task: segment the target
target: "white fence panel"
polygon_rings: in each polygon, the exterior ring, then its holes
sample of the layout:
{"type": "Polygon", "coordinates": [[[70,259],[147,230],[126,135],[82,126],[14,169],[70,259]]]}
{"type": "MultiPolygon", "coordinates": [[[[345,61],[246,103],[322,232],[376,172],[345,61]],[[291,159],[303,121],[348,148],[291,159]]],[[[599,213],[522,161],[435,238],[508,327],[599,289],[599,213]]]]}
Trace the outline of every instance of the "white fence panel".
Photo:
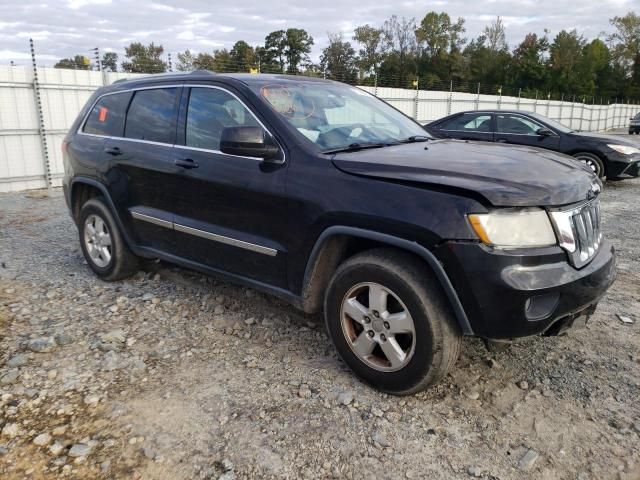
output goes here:
{"type": "MultiPolygon", "coordinates": [[[[38,68],[39,92],[42,108],[42,121],[40,122],[36,99],[36,92],[32,69],[28,67],[0,66],[0,192],[46,187],[50,177],[52,186],[60,185],[63,174],[61,141],[80,110],[95,89],[121,79],[139,75],[120,73],[38,68]],[[42,150],[42,134],[47,146],[47,160],[42,150]]],[[[639,112],[640,107],[631,104],[589,105],[571,101],[565,102],[471,93],[375,87],[360,88],[385,100],[395,107],[423,124],[453,113],[469,110],[498,109],[513,109],[533,111],[557,120],[573,129],[599,131],[627,125],[629,117],[639,112]]]]}

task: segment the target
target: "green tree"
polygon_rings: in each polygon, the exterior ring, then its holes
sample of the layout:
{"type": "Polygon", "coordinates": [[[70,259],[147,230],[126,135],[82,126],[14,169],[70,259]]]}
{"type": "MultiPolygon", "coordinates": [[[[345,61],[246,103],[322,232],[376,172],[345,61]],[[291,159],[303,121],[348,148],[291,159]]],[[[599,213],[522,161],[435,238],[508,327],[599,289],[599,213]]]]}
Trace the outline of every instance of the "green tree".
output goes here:
{"type": "Polygon", "coordinates": [[[263,52],[264,57],[263,58],[265,64],[272,64],[276,61],[279,66],[280,72],[284,73],[285,69],[285,60],[286,56],[285,52],[287,43],[287,34],[283,29],[269,33],[265,38],[265,42],[263,52]]]}
{"type": "Polygon", "coordinates": [[[550,74],[551,80],[550,85],[551,89],[557,92],[578,93],[585,93],[585,73],[583,70],[582,53],[586,43],[585,39],[574,30],[570,31],[563,30],[557,34],[549,48],[550,56],[548,64],[550,69],[550,74]]]}
{"type": "Polygon", "coordinates": [[[236,63],[236,70],[239,72],[247,72],[257,65],[257,58],[253,47],[243,40],[238,40],[233,46],[229,54],[232,62],[236,63]]]}
{"type": "Polygon", "coordinates": [[[415,32],[417,43],[426,54],[430,57],[440,57],[462,48],[466,41],[462,36],[465,31],[464,24],[465,20],[459,17],[454,24],[451,20],[450,16],[445,12],[439,13],[432,11],[425,15],[415,32]]]}
{"type": "Polygon", "coordinates": [[[320,59],[320,66],[323,72],[330,78],[340,81],[350,83],[355,83],[357,76],[357,69],[355,51],[350,42],[344,41],[343,34],[330,34],[328,35],[329,41],[328,46],[323,49],[320,59]]]}
{"type": "Polygon", "coordinates": [[[640,16],[634,12],[630,12],[621,18],[617,16],[609,20],[611,24],[616,30],[606,38],[611,43],[611,50],[616,68],[614,69],[622,73],[626,79],[623,95],[640,98],[640,16]]]}
{"type": "Polygon", "coordinates": [[[456,22],[452,22],[448,14],[443,12],[439,13],[431,11],[425,15],[415,33],[420,56],[419,65],[421,76],[426,76],[429,82],[435,82],[447,80],[460,79],[463,68],[463,58],[461,54],[461,50],[467,40],[461,36],[465,33],[464,19],[458,18],[456,22]]]}
{"type": "Polygon", "coordinates": [[[308,62],[309,58],[309,54],[314,43],[313,39],[304,29],[290,28],[286,30],[284,54],[287,60],[287,73],[294,74],[298,73],[298,67],[304,62],[308,62]]]}
{"type": "Polygon", "coordinates": [[[139,73],[161,73],[166,71],[168,65],[160,58],[164,51],[162,45],[155,45],[153,42],[146,46],[139,42],[135,42],[124,48],[126,60],[122,62],[122,68],[124,72],[139,73]]]}
{"type": "Polygon", "coordinates": [[[91,66],[91,62],[89,58],[83,55],[76,55],[72,58],[65,58],[58,61],[54,66],[54,68],[70,69],[85,70],[89,70],[91,66]]]}
{"type": "Polygon", "coordinates": [[[379,28],[375,28],[368,25],[363,25],[355,28],[353,38],[360,46],[359,54],[357,58],[357,62],[362,78],[366,75],[372,74],[376,75],[380,64],[384,55],[384,31],[379,28]]]}
{"type": "Polygon", "coordinates": [[[117,52],[104,52],[102,59],[102,66],[103,70],[113,72],[117,72],[118,56],[117,52]]]}
{"type": "Polygon", "coordinates": [[[195,58],[191,51],[187,49],[183,52],[177,53],[177,59],[176,70],[186,72],[195,70],[194,65],[195,58]]]}
{"type": "Polygon", "coordinates": [[[398,86],[405,87],[410,86],[410,77],[415,77],[417,73],[416,58],[417,43],[416,38],[416,33],[417,26],[414,18],[407,19],[406,17],[398,18],[395,14],[383,23],[385,41],[389,52],[385,59],[384,72],[385,76],[391,77],[392,83],[398,86]]]}
{"type": "Polygon", "coordinates": [[[548,81],[548,69],[545,63],[545,55],[549,48],[549,43],[546,36],[540,37],[534,33],[528,33],[518,47],[514,50],[512,58],[511,80],[511,84],[526,91],[531,91],[544,88],[548,81]]]}

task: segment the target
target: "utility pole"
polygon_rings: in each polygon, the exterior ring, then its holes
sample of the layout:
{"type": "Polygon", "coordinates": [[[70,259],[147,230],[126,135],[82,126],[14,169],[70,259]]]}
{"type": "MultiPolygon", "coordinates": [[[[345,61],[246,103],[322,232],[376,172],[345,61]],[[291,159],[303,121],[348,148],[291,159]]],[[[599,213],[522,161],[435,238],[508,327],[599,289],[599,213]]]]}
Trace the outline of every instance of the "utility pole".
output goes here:
{"type": "Polygon", "coordinates": [[[171,53],[169,51],[168,54],[168,70],[169,72],[173,72],[172,61],[171,53]]]}

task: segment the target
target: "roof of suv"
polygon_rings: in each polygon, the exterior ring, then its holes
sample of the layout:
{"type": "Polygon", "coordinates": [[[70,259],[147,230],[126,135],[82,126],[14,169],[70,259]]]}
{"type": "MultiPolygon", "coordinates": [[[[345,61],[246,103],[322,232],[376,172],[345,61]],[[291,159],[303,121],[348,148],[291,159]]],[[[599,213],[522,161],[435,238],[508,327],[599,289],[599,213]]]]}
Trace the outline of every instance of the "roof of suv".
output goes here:
{"type": "Polygon", "coordinates": [[[181,82],[187,80],[203,81],[220,80],[232,80],[239,81],[248,85],[253,84],[263,84],[267,82],[290,83],[310,82],[329,83],[337,83],[333,81],[315,77],[280,74],[262,74],[240,73],[216,73],[206,70],[197,70],[192,72],[176,73],[152,74],[137,78],[118,80],[105,89],[115,89],[130,88],[151,83],[176,81],[181,82]]]}

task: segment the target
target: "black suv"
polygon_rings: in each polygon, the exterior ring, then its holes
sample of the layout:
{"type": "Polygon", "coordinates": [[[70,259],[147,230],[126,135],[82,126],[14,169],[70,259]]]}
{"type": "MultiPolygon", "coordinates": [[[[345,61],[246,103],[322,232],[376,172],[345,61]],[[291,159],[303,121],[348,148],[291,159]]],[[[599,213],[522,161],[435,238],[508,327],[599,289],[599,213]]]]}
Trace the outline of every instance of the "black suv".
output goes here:
{"type": "Polygon", "coordinates": [[[437,138],[451,138],[513,144],[547,149],[570,155],[590,167],[598,177],[613,180],[636,177],[640,175],[640,149],[638,145],[619,136],[577,131],[572,130],[558,122],[533,112],[513,110],[463,111],[424,125],[427,131],[437,138]]]}
{"type": "Polygon", "coordinates": [[[110,281],[125,278],[137,270],[140,258],[157,258],[272,293],[311,313],[324,310],[327,329],[340,355],[359,377],[385,391],[397,394],[416,392],[438,380],[455,364],[464,334],[495,341],[564,330],[583,314],[590,314],[615,277],[615,249],[602,237],[599,202],[600,182],[586,167],[555,153],[492,144],[430,139],[416,122],[370,94],[345,84],[303,77],[199,73],[152,76],[99,89],[88,102],[63,143],[65,170],[64,190],[86,260],[97,276],[110,281]]]}

